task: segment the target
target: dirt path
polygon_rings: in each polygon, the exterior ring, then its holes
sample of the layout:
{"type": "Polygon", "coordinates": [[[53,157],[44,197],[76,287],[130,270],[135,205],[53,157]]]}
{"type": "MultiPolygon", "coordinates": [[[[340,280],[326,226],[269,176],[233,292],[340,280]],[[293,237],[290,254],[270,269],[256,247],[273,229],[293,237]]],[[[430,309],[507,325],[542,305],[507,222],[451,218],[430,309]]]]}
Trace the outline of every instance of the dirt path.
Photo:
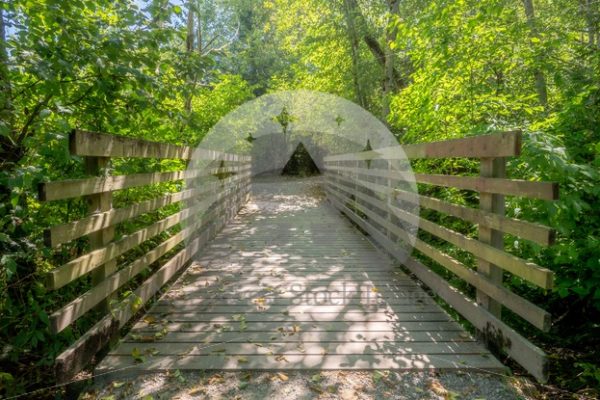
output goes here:
{"type": "Polygon", "coordinates": [[[163,399],[262,399],[283,399],[287,400],[312,399],[354,399],[369,400],[392,399],[473,400],[477,399],[496,400],[534,399],[536,395],[526,394],[520,389],[524,386],[523,382],[513,378],[485,374],[465,373],[439,374],[423,372],[411,372],[401,373],[385,371],[366,372],[352,371],[309,371],[289,373],[267,372],[205,373],[200,372],[182,373],[176,372],[162,373],[143,376],[131,380],[115,381],[107,385],[97,385],[82,395],[80,399],[90,400],[95,399],[111,400],[130,399],[156,400],[163,399]]]}

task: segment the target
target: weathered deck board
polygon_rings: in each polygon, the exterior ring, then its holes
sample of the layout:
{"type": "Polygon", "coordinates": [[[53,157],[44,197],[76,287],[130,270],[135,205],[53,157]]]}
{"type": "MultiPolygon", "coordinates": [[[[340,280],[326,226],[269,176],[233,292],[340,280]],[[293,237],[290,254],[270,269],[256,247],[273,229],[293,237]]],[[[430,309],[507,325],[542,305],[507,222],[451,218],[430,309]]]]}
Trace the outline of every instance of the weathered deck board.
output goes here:
{"type": "Polygon", "coordinates": [[[506,368],[446,314],[419,285],[401,272],[338,212],[322,200],[314,181],[259,182],[253,184],[253,199],[240,214],[206,249],[200,257],[120,343],[97,367],[97,372],[128,371],[147,372],[171,369],[190,370],[223,369],[228,370],[251,369],[398,369],[477,370],[502,371],[506,368]],[[131,352],[141,352],[145,361],[137,364],[131,352]]]}

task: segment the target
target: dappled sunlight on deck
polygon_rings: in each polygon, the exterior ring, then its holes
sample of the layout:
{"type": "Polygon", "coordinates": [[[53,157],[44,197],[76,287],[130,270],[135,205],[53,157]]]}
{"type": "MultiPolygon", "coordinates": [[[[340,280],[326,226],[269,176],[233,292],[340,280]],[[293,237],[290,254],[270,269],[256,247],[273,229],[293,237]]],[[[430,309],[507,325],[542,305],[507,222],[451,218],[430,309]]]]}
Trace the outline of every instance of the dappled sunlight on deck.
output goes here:
{"type": "Polygon", "coordinates": [[[175,369],[185,370],[224,369],[445,369],[504,370],[503,366],[443,311],[419,285],[398,269],[357,230],[325,201],[317,179],[281,180],[254,181],[253,197],[237,218],[224,229],[185,273],[98,367],[101,372],[131,366],[140,371],[175,369]],[[137,366],[131,352],[140,352],[146,359],[137,366]]]}

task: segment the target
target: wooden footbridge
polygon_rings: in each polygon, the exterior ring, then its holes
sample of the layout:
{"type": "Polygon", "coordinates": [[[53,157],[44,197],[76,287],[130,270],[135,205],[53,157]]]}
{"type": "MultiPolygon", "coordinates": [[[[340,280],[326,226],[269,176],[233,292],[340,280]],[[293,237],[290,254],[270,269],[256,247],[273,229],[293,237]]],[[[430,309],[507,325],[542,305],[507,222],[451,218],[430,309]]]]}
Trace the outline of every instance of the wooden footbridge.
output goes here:
{"type": "Polygon", "coordinates": [[[41,184],[40,200],[88,199],[89,215],[48,229],[48,243],[54,248],[87,237],[88,249],[49,273],[47,286],[52,290],[86,290],[51,312],[51,329],[57,333],[73,326],[79,318],[91,312],[99,316],[96,322],[56,359],[57,379],[62,383],[91,363],[98,354],[105,354],[94,371],[104,374],[142,373],[162,370],[327,369],[364,369],[505,371],[503,364],[487,350],[486,343],[518,363],[539,380],[546,380],[545,354],[501,320],[503,308],[541,330],[550,329],[550,314],[513,292],[503,283],[513,276],[545,289],[552,289],[553,272],[505,251],[505,236],[550,245],[554,233],[545,226],[504,216],[504,196],[519,196],[540,200],[556,200],[558,187],[552,183],[508,179],[505,171],[506,159],[520,155],[521,137],[519,131],[403,147],[410,160],[465,157],[480,161],[480,175],[463,176],[415,173],[421,194],[411,198],[402,195],[402,176],[382,166],[396,156],[388,149],[326,156],[324,173],[320,178],[298,179],[275,177],[251,178],[252,160],[246,156],[213,152],[200,153],[211,165],[203,171],[183,171],[195,152],[190,148],[76,130],[70,137],[70,153],[84,158],[89,178],[41,184]],[[122,163],[130,159],[170,159],[170,170],[108,176],[111,157],[122,163]],[[432,196],[440,186],[473,192],[476,204],[457,204],[432,196]],[[401,239],[407,237],[402,221],[418,221],[420,233],[413,239],[414,253],[409,255],[401,239]],[[131,203],[126,193],[151,184],[158,196],[131,203]],[[465,230],[455,231],[433,221],[463,219],[465,230]],[[472,335],[447,312],[454,309],[474,328],[472,335]],[[402,204],[417,199],[423,215],[410,214],[402,204]],[[191,175],[206,184],[190,187],[183,184],[191,175]],[[445,279],[460,283],[461,292],[445,279]],[[431,243],[445,244],[444,251],[431,243]]]}

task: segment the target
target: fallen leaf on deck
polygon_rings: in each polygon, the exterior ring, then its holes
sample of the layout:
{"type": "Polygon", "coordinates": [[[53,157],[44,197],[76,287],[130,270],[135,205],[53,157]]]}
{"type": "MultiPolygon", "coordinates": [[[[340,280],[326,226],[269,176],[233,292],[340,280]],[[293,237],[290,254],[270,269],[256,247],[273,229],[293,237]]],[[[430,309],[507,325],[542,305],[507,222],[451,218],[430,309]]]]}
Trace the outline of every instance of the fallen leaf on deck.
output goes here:
{"type": "Polygon", "coordinates": [[[145,360],[141,352],[138,348],[133,348],[131,352],[131,356],[134,358],[134,362],[137,363],[143,363],[145,360]]]}
{"type": "Polygon", "coordinates": [[[217,384],[222,383],[225,381],[223,377],[220,375],[216,374],[209,378],[208,383],[212,385],[213,384],[217,384]]]}
{"type": "Polygon", "coordinates": [[[277,372],[277,377],[282,381],[288,381],[289,379],[289,378],[286,374],[279,372],[278,374],[277,372]]]}
{"type": "Polygon", "coordinates": [[[309,389],[319,394],[320,394],[324,393],[323,389],[319,386],[314,384],[310,384],[309,387],[309,389]]]}
{"type": "Polygon", "coordinates": [[[160,352],[155,348],[148,348],[150,349],[146,349],[144,353],[148,355],[149,355],[153,356],[158,354],[160,352]]]}
{"type": "Polygon", "coordinates": [[[244,381],[249,381],[252,377],[252,373],[248,372],[247,372],[243,374],[242,373],[241,379],[244,381]]]}
{"type": "Polygon", "coordinates": [[[428,386],[431,391],[440,396],[444,396],[444,397],[448,396],[448,392],[443,386],[437,379],[433,379],[429,382],[428,386]]]}
{"type": "Polygon", "coordinates": [[[201,387],[197,387],[192,389],[188,392],[188,395],[192,395],[191,396],[199,394],[204,392],[204,388],[201,387]]]}

